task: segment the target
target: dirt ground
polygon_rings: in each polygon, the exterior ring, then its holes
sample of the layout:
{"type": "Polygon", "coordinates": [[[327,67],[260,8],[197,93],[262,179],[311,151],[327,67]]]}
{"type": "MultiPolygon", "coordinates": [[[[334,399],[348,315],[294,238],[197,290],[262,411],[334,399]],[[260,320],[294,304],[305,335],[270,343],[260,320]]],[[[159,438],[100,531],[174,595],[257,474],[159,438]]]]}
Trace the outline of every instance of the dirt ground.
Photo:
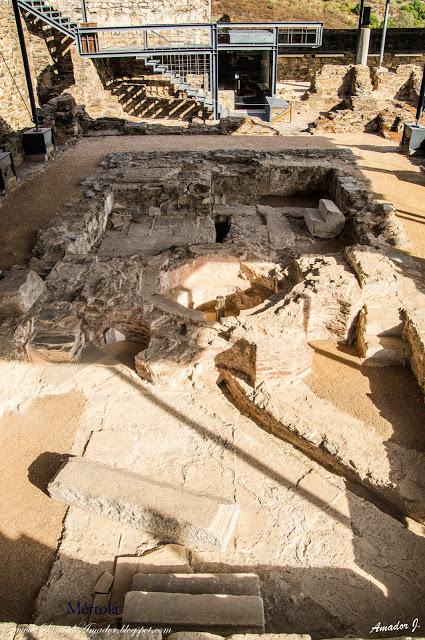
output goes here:
{"type": "Polygon", "coordinates": [[[421,170],[419,158],[412,160],[398,152],[398,143],[370,134],[340,134],[327,136],[327,140],[341,146],[345,145],[353,151],[364,176],[370,180],[372,189],[376,198],[393,203],[398,212],[398,217],[413,245],[412,254],[425,259],[425,172],[421,170]]]}
{"type": "MultiPolygon", "coordinates": [[[[106,153],[114,151],[168,151],[176,149],[199,150],[230,148],[258,149],[331,148],[348,145],[356,156],[377,197],[394,203],[404,227],[412,241],[414,254],[425,259],[425,174],[406,157],[399,154],[395,143],[366,133],[329,136],[233,137],[181,137],[161,136],[87,138],[62,154],[37,175],[5,199],[0,209],[3,242],[0,248],[0,269],[28,261],[37,229],[46,225],[71,197],[82,191],[81,181],[93,172],[106,153]]],[[[26,622],[30,620],[34,598],[47,577],[60,536],[65,508],[47,497],[28,480],[28,469],[38,455],[47,451],[69,452],[84,406],[84,396],[76,391],[65,395],[34,399],[0,421],[0,435],[3,453],[1,465],[2,481],[0,492],[0,552],[2,556],[0,579],[0,620],[26,622]]],[[[308,382],[317,394],[332,401],[341,409],[374,425],[386,439],[390,438],[413,448],[425,450],[423,402],[415,382],[409,371],[396,368],[363,370],[354,352],[332,345],[315,345],[314,371],[308,382]]],[[[42,471],[49,475],[50,468],[45,467],[42,471]]]]}
{"type": "MultiPolygon", "coordinates": [[[[82,393],[73,392],[68,394],[38,398],[19,407],[17,411],[3,417],[0,421],[0,438],[2,453],[1,463],[0,508],[0,583],[1,587],[0,608],[0,621],[30,622],[35,598],[41,586],[47,578],[62,529],[62,522],[66,509],[65,505],[53,501],[30,481],[28,470],[39,455],[49,451],[69,452],[85,403],[82,393]]],[[[52,472],[51,464],[45,464],[41,469],[33,469],[32,473],[48,479],[52,472]]]]}

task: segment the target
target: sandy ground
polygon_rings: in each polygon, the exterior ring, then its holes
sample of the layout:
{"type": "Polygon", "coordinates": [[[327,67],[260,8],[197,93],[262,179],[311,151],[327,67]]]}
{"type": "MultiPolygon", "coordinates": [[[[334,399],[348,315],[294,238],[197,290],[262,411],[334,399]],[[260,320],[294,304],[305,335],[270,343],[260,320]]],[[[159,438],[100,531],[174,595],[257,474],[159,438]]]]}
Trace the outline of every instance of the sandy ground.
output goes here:
{"type": "MultiPolygon", "coordinates": [[[[173,136],[98,138],[85,139],[50,163],[45,170],[21,186],[5,199],[0,209],[3,242],[0,251],[0,268],[26,262],[30,257],[36,231],[47,224],[72,196],[78,195],[80,182],[94,171],[106,153],[114,151],[168,151],[177,148],[191,150],[234,148],[278,150],[292,148],[334,148],[338,145],[350,146],[356,155],[377,196],[395,204],[407,232],[414,243],[414,254],[425,258],[425,174],[407,158],[398,154],[395,143],[367,134],[337,136],[259,137],[178,137],[173,136]]],[[[61,531],[65,510],[63,506],[50,500],[28,480],[28,469],[38,455],[47,451],[69,452],[84,406],[84,396],[77,391],[64,395],[34,399],[0,421],[0,434],[3,452],[1,464],[0,515],[1,529],[0,620],[29,621],[35,595],[47,577],[61,531]]],[[[423,404],[412,376],[397,368],[363,371],[355,354],[327,345],[316,345],[314,371],[308,382],[317,394],[329,399],[342,409],[374,425],[386,439],[391,438],[411,447],[424,450],[423,429],[424,425],[423,404]]],[[[51,470],[48,463],[40,471],[48,476],[51,470]]]]}
{"type": "Polygon", "coordinates": [[[420,161],[416,159],[412,160],[398,152],[398,143],[370,134],[340,134],[327,137],[328,141],[338,145],[346,145],[352,150],[356,157],[364,175],[370,180],[375,197],[381,200],[393,203],[398,212],[398,217],[413,245],[412,254],[425,259],[425,172],[420,169],[420,161]]]}
{"type": "MultiPolygon", "coordinates": [[[[85,403],[83,394],[74,392],[64,395],[48,396],[30,401],[0,420],[0,438],[2,453],[0,468],[1,472],[0,499],[0,583],[1,587],[0,608],[0,621],[28,622],[31,618],[34,600],[41,586],[47,578],[62,529],[62,522],[65,512],[65,505],[53,501],[31,482],[28,476],[30,466],[39,455],[48,452],[69,452],[85,403]]],[[[32,470],[32,475],[46,479],[52,474],[52,464],[48,462],[32,470]]]]}
{"type": "Polygon", "coordinates": [[[423,396],[410,369],[399,366],[378,367],[364,366],[357,355],[355,347],[324,342],[311,344],[314,349],[313,372],[306,381],[308,385],[318,396],[330,401],[341,410],[373,426],[381,435],[384,440],[391,440],[405,447],[425,451],[425,416],[423,396]]]}

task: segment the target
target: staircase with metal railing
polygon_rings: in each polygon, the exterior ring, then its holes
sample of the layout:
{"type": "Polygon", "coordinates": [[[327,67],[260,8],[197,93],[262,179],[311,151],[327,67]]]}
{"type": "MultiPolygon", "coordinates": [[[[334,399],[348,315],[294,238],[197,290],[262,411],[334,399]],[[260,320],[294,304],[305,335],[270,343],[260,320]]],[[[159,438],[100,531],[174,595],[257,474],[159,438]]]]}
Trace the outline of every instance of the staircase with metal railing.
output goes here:
{"type": "Polygon", "coordinates": [[[58,30],[67,36],[75,40],[78,26],[79,25],[61,12],[42,0],[18,0],[18,4],[25,14],[30,14],[33,16],[42,20],[50,26],[58,30]]]}
{"type": "MultiPolygon", "coordinates": [[[[16,0],[25,17],[31,15],[75,41],[78,54],[82,57],[94,58],[134,57],[142,60],[154,73],[161,74],[177,91],[185,94],[205,111],[211,111],[215,119],[228,115],[228,110],[220,105],[218,98],[218,60],[220,51],[261,50],[270,52],[270,96],[276,93],[279,46],[290,47],[317,47],[321,45],[323,25],[319,22],[301,23],[207,23],[112,26],[92,26],[79,24],[44,0],[16,0]]],[[[84,0],[82,16],[86,19],[86,8],[84,0]]]]}
{"type": "MultiPolygon", "coordinates": [[[[137,59],[143,59],[146,67],[150,67],[153,73],[161,74],[176,91],[183,92],[190,99],[196,101],[205,112],[213,112],[213,99],[209,90],[193,86],[187,81],[187,77],[190,73],[197,74],[202,66],[199,62],[199,54],[192,60],[192,55],[183,56],[181,55],[172,60],[170,55],[166,61],[163,55],[160,60],[149,54],[141,54],[137,59]]],[[[73,40],[77,37],[78,24],[43,0],[18,0],[19,5],[25,16],[30,15],[45,22],[49,26],[56,29],[73,40]]],[[[223,118],[229,112],[218,105],[218,115],[223,118]]],[[[165,43],[166,38],[158,32],[150,30],[156,38],[160,37],[165,43]]],[[[206,57],[204,57],[204,76],[208,76],[206,57]]]]}
{"type": "MultiPolygon", "coordinates": [[[[209,86],[210,70],[209,57],[197,54],[187,55],[189,54],[158,55],[146,53],[136,57],[143,60],[146,67],[150,67],[153,72],[161,74],[171,85],[176,90],[185,93],[188,98],[192,98],[206,111],[213,111],[213,100],[212,93],[209,86]],[[201,87],[193,85],[190,80],[191,75],[194,78],[201,79],[201,87]]],[[[220,118],[228,116],[230,111],[218,103],[218,112],[217,114],[220,118]]]]}

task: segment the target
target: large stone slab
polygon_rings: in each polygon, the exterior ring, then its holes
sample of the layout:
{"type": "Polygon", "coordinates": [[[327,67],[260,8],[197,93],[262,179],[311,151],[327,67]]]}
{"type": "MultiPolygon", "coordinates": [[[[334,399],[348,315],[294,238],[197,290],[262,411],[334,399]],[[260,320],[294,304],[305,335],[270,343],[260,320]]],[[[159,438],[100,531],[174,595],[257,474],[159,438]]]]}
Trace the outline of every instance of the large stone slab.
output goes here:
{"type": "Polygon", "coordinates": [[[197,218],[190,214],[186,217],[180,216],[144,216],[139,223],[131,223],[128,232],[116,231],[107,231],[98,250],[98,256],[102,258],[123,257],[135,255],[152,256],[173,247],[212,242],[215,242],[215,227],[212,219],[208,217],[197,218]]]}
{"type": "Polygon", "coordinates": [[[211,595],[211,594],[200,595],[169,593],[146,593],[138,591],[132,591],[126,594],[123,617],[123,624],[146,625],[157,627],[170,627],[174,630],[185,629],[189,630],[212,631],[219,633],[228,634],[233,632],[264,632],[264,615],[262,599],[256,596],[211,595]]]}
{"type": "Polygon", "coordinates": [[[266,222],[269,241],[272,247],[277,250],[282,250],[294,245],[296,239],[289,220],[287,218],[281,211],[283,210],[268,206],[260,205],[258,207],[258,212],[265,218],[266,222]]]}
{"type": "Polygon", "coordinates": [[[44,282],[35,271],[18,267],[14,267],[5,274],[0,280],[0,317],[14,316],[18,316],[26,313],[46,290],[46,286],[44,282]]]}
{"type": "Polygon", "coordinates": [[[245,595],[260,596],[259,579],[257,575],[248,573],[238,573],[226,574],[222,573],[176,574],[149,574],[142,573],[134,575],[132,589],[134,591],[156,592],[202,594],[245,595]]]}
{"type": "Polygon", "coordinates": [[[187,545],[200,550],[215,549],[224,550],[230,539],[239,514],[239,505],[216,497],[193,492],[128,471],[117,469],[80,457],[75,457],[68,460],[49,485],[49,494],[54,498],[144,530],[156,536],[161,540],[167,540],[187,545]]]}

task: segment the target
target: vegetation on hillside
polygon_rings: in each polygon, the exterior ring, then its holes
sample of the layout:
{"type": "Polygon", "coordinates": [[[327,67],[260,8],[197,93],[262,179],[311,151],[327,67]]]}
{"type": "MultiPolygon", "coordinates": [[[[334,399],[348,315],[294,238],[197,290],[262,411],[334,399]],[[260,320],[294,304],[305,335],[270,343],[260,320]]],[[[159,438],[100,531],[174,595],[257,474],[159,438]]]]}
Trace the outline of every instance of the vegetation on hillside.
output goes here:
{"type": "MultiPolygon", "coordinates": [[[[257,21],[286,20],[322,20],[326,28],[356,28],[358,20],[358,0],[310,0],[306,2],[295,2],[291,0],[212,0],[212,9],[214,18],[218,19],[223,15],[228,15],[232,21],[242,20],[257,21]]],[[[391,0],[389,24],[390,27],[425,27],[425,0],[391,0]]],[[[366,0],[365,4],[372,7],[371,26],[378,28],[382,26],[385,4],[385,0],[366,0]]]]}

